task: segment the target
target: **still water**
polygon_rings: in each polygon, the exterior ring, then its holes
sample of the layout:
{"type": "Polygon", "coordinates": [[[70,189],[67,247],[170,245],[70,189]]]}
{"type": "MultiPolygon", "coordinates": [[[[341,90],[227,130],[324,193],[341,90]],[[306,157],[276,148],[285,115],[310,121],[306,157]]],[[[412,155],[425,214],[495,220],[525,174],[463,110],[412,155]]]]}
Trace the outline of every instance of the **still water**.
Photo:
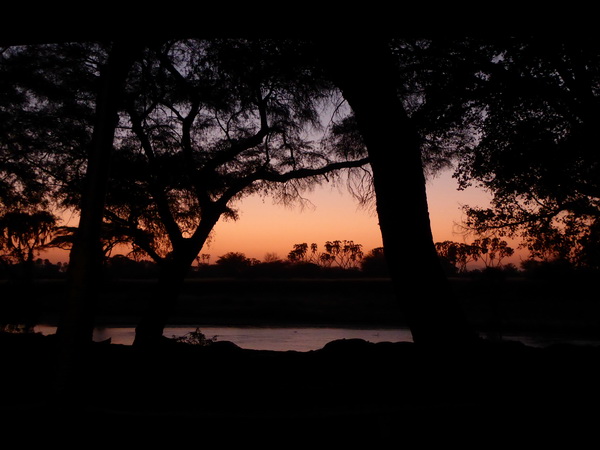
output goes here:
{"type": "MultiPolygon", "coordinates": [[[[374,343],[385,341],[389,342],[412,341],[412,337],[408,329],[376,329],[354,328],[302,327],[232,327],[198,326],[201,332],[209,339],[215,337],[217,341],[230,341],[245,349],[285,351],[289,350],[300,351],[307,351],[320,349],[329,342],[339,339],[359,338],[374,343]]],[[[131,327],[104,327],[95,329],[94,340],[101,341],[110,338],[112,343],[117,344],[132,345],[135,333],[135,329],[131,327]]],[[[196,326],[167,327],[163,334],[167,337],[181,336],[196,330],[196,326]]],[[[35,330],[44,334],[53,334],[57,328],[52,326],[38,325],[35,330]]]]}
{"type": "MultiPolygon", "coordinates": [[[[404,328],[352,328],[318,327],[233,327],[197,326],[208,339],[215,337],[217,341],[230,341],[242,348],[260,350],[288,351],[303,351],[318,350],[329,342],[340,339],[358,338],[372,343],[385,342],[412,342],[412,336],[409,330],[404,328]]],[[[567,343],[581,345],[600,345],[600,341],[547,335],[526,335],[504,335],[503,339],[523,342],[524,344],[536,347],[543,347],[557,343],[567,343]]],[[[136,331],[133,327],[104,327],[95,329],[94,340],[99,341],[110,339],[113,344],[131,345],[136,331]]],[[[164,332],[165,337],[182,336],[197,329],[193,326],[167,327],[164,332]]],[[[56,327],[44,325],[38,325],[35,330],[44,334],[52,334],[56,332],[56,327]]]]}

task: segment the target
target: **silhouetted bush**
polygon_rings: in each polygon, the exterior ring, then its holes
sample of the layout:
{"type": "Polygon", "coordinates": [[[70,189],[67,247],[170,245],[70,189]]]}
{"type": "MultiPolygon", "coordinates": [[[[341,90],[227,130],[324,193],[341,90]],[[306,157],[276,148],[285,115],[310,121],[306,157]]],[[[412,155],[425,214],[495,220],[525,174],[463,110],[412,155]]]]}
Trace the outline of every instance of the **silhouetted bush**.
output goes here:
{"type": "Polygon", "coordinates": [[[195,331],[189,332],[182,336],[173,336],[173,340],[177,342],[189,344],[191,345],[206,346],[210,345],[217,341],[217,337],[216,335],[211,338],[207,338],[205,334],[201,332],[200,328],[196,328],[195,331]]]}
{"type": "Polygon", "coordinates": [[[258,277],[279,278],[288,276],[290,272],[290,268],[291,264],[289,262],[278,260],[279,261],[262,262],[251,266],[249,271],[252,276],[258,277]]]}
{"type": "MultiPolygon", "coordinates": [[[[47,259],[43,260],[40,258],[35,261],[31,267],[31,275],[32,279],[54,279],[63,278],[65,275],[67,265],[62,263],[53,264],[47,259]]],[[[11,264],[4,262],[6,263],[0,264],[0,279],[11,280],[24,280],[26,270],[25,263],[17,263],[11,264]]]]}
{"type": "Polygon", "coordinates": [[[541,261],[530,259],[521,263],[522,268],[527,277],[535,279],[551,279],[559,277],[571,276],[575,273],[575,269],[572,263],[566,260],[541,261]]]}
{"type": "Polygon", "coordinates": [[[368,254],[364,256],[361,262],[361,268],[362,272],[365,276],[378,277],[388,277],[389,275],[387,263],[384,255],[382,246],[371,250],[368,254]]]}
{"type": "Polygon", "coordinates": [[[155,262],[146,260],[138,261],[133,260],[123,255],[116,255],[114,257],[110,257],[106,263],[105,272],[109,278],[153,278],[158,276],[158,267],[155,262]]]}
{"type": "Polygon", "coordinates": [[[458,268],[450,261],[445,257],[443,256],[439,256],[440,263],[444,272],[447,276],[454,276],[458,274],[458,268]]]}
{"type": "Polygon", "coordinates": [[[254,260],[246,257],[244,253],[236,252],[229,252],[224,255],[220,256],[216,262],[216,266],[219,268],[218,272],[223,276],[243,276],[248,274],[250,267],[254,264],[254,260]]]}
{"type": "Polygon", "coordinates": [[[549,261],[527,260],[522,262],[521,266],[523,270],[523,274],[528,278],[542,280],[563,280],[568,279],[573,281],[588,280],[596,280],[600,275],[600,270],[595,268],[585,267],[577,267],[572,262],[562,259],[549,261]]]}
{"type": "Polygon", "coordinates": [[[487,267],[482,269],[480,273],[482,278],[486,280],[495,281],[503,281],[506,279],[507,275],[503,269],[498,267],[487,267]]]}
{"type": "Polygon", "coordinates": [[[289,276],[293,277],[310,278],[314,278],[322,275],[324,268],[314,263],[306,262],[291,263],[288,268],[288,272],[289,276]]]}

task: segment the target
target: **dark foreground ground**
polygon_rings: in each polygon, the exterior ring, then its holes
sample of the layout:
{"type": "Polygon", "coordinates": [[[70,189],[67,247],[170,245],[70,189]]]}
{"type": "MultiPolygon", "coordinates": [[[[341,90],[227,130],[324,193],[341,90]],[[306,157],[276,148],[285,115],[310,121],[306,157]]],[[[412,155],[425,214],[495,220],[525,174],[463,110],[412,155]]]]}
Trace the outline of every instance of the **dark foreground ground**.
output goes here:
{"type": "MultiPolygon", "coordinates": [[[[278,352],[241,349],[230,343],[220,341],[205,347],[169,342],[151,354],[129,346],[93,343],[81,361],[80,375],[66,386],[70,396],[55,388],[57,353],[55,336],[0,334],[0,445],[9,442],[28,448],[52,445],[98,448],[194,447],[211,449],[252,447],[299,448],[455,448],[526,448],[574,449],[596,447],[600,433],[600,348],[561,344],[539,349],[512,342],[484,340],[467,350],[451,346],[425,350],[411,343],[371,343],[353,340],[334,341],[319,350],[307,352],[278,352]]],[[[193,280],[186,284],[173,323],[260,324],[402,325],[402,316],[388,280],[193,280]]],[[[600,303],[595,296],[597,280],[519,280],[453,280],[454,287],[470,322],[486,336],[508,332],[554,333],[598,338],[600,334],[600,303]]],[[[101,296],[98,320],[135,322],[154,285],[145,281],[114,282],[101,296]]],[[[3,286],[3,314],[36,313],[35,320],[55,320],[64,291],[59,283],[37,283],[26,297],[20,289],[3,286]]]]}
{"type": "MultiPolygon", "coordinates": [[[[407,326],[390,280],[361,278],[348,279],[274,279],[214,278],[186,280],[176,308],[170,318],[170,324],[232,326],[244,325],[257,326],[305,325],[386,327],[407,326]]],[[[520,333],[535,333],[600,339],[600,302],[597,295],[598,277],[567,278],[563,277],[549,277],[545,279],[514,278],[510,279],[466,278],[451,279],[451,286],[470,324],[479,331],[499,334],[520,333]]],[[[25,292],[20,285],[0,281],[0,321],[8,317],[17,323],[29,320],[35,323],[56,324],[61,311],[66,288],[63,280],[38,280],[25,292]]],[[[154,280],[125,280],[111,280],[99,293],[100,299],[96,307],[98,325],[136,324],[155,288],[154,280]]],[[[419,296],[419,290],[413,287],[400,295],[419,296]]]]}
{"type": "Polygon", "coordinates": [[[279,448],[447,448],[459,444],[463,448],[541,448],[550,443],[557,449],[595,448],[600,430],[600,348],[563,345],[535,349],[518,343],[483,341],[470,348],[422,349],[411,343],[369,343],[359,340],[334,341],[319,350],[307,352],[281,352],[245,350],[225,341],[199,347],[170,341],[151,354],[128,346],[98,343],[90,346],[82,363],[80,378],[68,386],[72,396],[56,395],[53,375],[56,358],[55,336],[0,334],[2,365],[1,421],[3,443],[15,436],[24,448],[58,444],[62,447],[76,443],[78,448],[129,447],[208,448],[274,447],[279,448]]]}

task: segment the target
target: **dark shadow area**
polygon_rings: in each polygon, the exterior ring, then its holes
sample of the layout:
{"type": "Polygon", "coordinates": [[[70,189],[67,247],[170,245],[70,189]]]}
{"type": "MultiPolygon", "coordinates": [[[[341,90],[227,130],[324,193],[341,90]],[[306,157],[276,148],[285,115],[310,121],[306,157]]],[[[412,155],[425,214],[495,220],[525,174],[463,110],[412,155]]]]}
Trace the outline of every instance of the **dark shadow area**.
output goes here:
{"type": "MultiPolygon", "coordinates": [[[[168,339],[152,351],[104,342],[87,346],[81,369],[85,374],[59,395],[52,384],[58,341],[55,335],[0,333],[0,352],[3,366],[2,425],[6,433],[21,436],[36,430],[33,440],[64,436],[64,428],[81,430],[108,445],[117,442],[185,444],[191,440],[207,445],[275,444],[279,446],[362,445],[368,449],[397,443],[499,445],[542,445],[561,441],[573,447],[594,435],[598,418],[600,347],[566,344],[536,347],[506,340],[511,331],[563,336],[565,343],[578,336],[598,338],[600,310],[590,291],[597,279],[583,273],[557,277],[536,273],[514,277],[491,270],[450,279],[469,320],[486,338],[470,348],[447,346],[426,349],[409,342],[371,343],[356,339],[336,340],[317,350],[304,352],[247,350],[220,339],[197,346],[168,339]]],[[[187,278],[172,324],[213,323],[217,324],[276,325],[296,324],[405,326],[389,279],[368,277],[324,278],[231,277],[187,278]]],[[[112,277],[99,294],[98,321],[105,324],[134,324],[154,286],[153,278],[112,277]]],[[[29,300],[22,296],[18,283],[5,282],[3,306],[13,305],[14,318],[30,317],[31,323],[50,322],[60,313],[64,280],[38,280],[32,284],[29,300]]]]}
{"type": "Polygon", "coordinates": [[[517,343],[482,341],[472,348],[452,351],[421,348],[411,343],[371,343],[361,340],[339,340],[312,352],[278,352],[245,350],[225,341],[202,346],[168,342],[151,354],[132,347],[101,343],[90,346],[83,368],[87,376],[67,388],[69,396],[54,397],[51,372],[56,348],[55,336],[0,334],[0,346],[3,357],[3,393],[0,407],[4,437],[24,431],[32,434],[30,442],[62,435],[68,427],[104,443],[133,439],[138,443],[162,440],[175,445],[194,438],[198,444],[216,442],[222,445],[275,443],[287,449],[294,444],[366,444],[370,446],[418,442],[425,444],[471,443],[486,446],[568,441],[572,444],[593,436],[598,418],[596,404],[600,400],[598,348],[562,345],[539,349],[517,343]]]}
{"type": "MultiPolygon", "coordinates": [[[[390,279],[363,276],[325,277],[227,276],[206,278],[195,274],[186,279],[169,322],[173,326],[185,325],[246,326],[296,326],[300,324],[325,326],[405,327],[406,323],[390,279]]],[[[598,279],[595,273],[584,273],[547,277],[537,273],[515,276],[489,271],[450,278],[450,285],[469,321],[483,336],[500,338],[517,334],[550,335],[569,343],[574,338],[600,339],[600,306],[593,294],[598,279]]],[[[0,306],[1,325],[56,325],[64,304],[65,279],[41,279],[33,282],[25,291],[20,283],[0,280],[3,296],[0,306]]],[[[112,277],[98,290],[96,325],[101,326],[135,326],[156,286],[155,279],[148,275],[140,278],[112,277]]],[[[420,295],[415,291],[406,295],[420,295]]]]}

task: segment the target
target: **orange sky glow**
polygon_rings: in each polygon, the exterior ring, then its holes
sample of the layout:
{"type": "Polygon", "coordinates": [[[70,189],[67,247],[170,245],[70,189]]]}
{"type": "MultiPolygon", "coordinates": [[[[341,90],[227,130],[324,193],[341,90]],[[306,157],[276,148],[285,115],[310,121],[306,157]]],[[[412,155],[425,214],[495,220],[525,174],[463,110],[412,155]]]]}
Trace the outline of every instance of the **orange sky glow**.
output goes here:
{"type": "MultiPolygon", "coordinates": [[[[382,245],[381,236],[376,215],[373,208],[364,208],[342,187],[332,186],[325,184],[304,196],[313,204],[305,209],[275,205],[267,198],[251,197],[242,201],[240,205],[240,219],[235,222],[222,222],[217,225],[213,241],[206,250],[212,257],[221,255],[225,251],[243,251],[247,256],[263,259],[265,252],[275,253],[284,259],[295,243],[316,243],[321,247],[327,240],[351,240],[362,245],[365,252],[382,245]]],[[[483,196],[479,193],[480,198],[474,198],[472,193],[457,192],[456,183],[448,174],[440,178],[432,180],[428,185],[428,194],[432,226],[436,240],[458,240],[463,238],[453,234],[453,224],[460,220],[460,203],[465,201],[467,196],[481,203],[483,196]]]]}
{"type": "MultiPolygon", "coordinates": [[[[277,255],[281,259],[285,259],[295,243],[317,243],[320,249],[327,240],[349,240],[362,245],[365,253],[382,245],[376,214],[373,209],[361,208],[356,200],[343,187],[324,184],[303,196],[313,204],[303,208],[297,206],[289,207],[273,204],[272,199],[252,196],[238,202],[239,219],[235,221],[220,221],[215,228],[211,240],[200,253],[210,254],[210,263],[214,263],[220,256],[228,252],[243,252],[247,257],[263,260],[268,253],[277,255]]],[[[490,196],[473,187],[460,192],[450,172],[444,172],[428,181],[427,188],[431,225],[435,241],[453,240],[459,242],[470,242],[473,238],[463,236],[457,226],[461,220],[461,205],[486,206],[490,196]]],[[[67,251],[51,250],[40,256],[55,263],[68,261],[67,251]]],[[[509,260],[518,266],[522,253],[518,253],[509,260]]],[[[71,225],[76,225],[76,218],[72,218],[71,225]]]]}

